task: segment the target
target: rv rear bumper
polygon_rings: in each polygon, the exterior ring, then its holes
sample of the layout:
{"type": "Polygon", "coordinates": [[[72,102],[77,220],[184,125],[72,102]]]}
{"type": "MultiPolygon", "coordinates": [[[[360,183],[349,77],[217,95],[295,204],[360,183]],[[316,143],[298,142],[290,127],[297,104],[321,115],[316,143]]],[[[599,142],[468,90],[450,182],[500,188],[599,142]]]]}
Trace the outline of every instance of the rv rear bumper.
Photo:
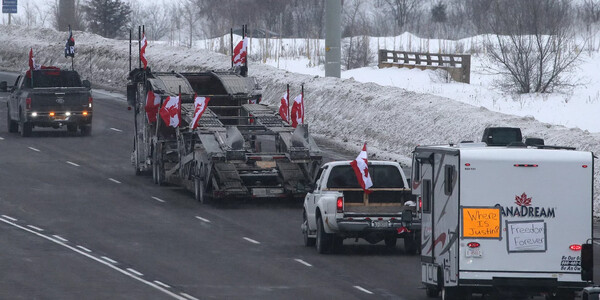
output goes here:
{"type": "Polygon", "coordinates": [[[560,281],[555,278],[533,278],[511,277],[494,277],[491,279],[458,279],[459,286],[467,287],[474,291],[487,291],[494,290],[504,292],[515,293],[525,295],[531,295],[543,293],[555,293],[561,291],[580,291],[585,287],[589,286],[589,283],[580,281],[560,281]]]}

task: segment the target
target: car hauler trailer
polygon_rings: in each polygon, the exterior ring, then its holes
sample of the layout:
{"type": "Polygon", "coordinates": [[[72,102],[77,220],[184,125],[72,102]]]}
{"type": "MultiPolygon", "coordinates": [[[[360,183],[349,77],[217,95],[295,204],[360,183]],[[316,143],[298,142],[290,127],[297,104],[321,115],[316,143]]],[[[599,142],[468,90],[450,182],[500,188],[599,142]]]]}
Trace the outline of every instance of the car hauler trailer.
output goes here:
{"type": "Polygon", "coordinates": [[[233,70],[190,73],[162,72],[149,72],[136,68],[129,75],[128,100],[134,111],[135,134],[132,161],[137,174],[152,170],[154,182],[158,184],[168,183],[183,186],[194,192],[195,199],[202,202],[209,198],[242,197],[305,197],[310,182],[321,163],[321,152],[308,132],[308,126],[304,124],[294,128],[283,121],[275,111],[267,106],[259,104],[262,91],[253,77],[242,76],[233,70]],[[177,128],[169,127],[158,115],[155,122],[149,122],[145,109],[146,99],[150,90],[163,102],[169,96],[173,97],[181,95],[181,123],[177,128]],[[209,97],[210,101],[196,128],[191,130],[194,113],[194,95],[201,97],[209,97]]]}
{"type": "Polygon", "coordinates": [[[590,284],[591,276],[582,276],[582,245],[592,239],[593,153],[584,151],[577,151],[545,146],[527,146],[521,143],[497,146],[473,142],[441,146],[417,146],[413,154],[412,187],[422,211],[422,243],[421,254],[422,280],[428,296],[437,297],[441,291],[443,299],[463,299],[474,293],[501,295],[500,299],[519,298],[531,295],[545,295],[550,299],[573,299],[576,292],[590,284]]]}

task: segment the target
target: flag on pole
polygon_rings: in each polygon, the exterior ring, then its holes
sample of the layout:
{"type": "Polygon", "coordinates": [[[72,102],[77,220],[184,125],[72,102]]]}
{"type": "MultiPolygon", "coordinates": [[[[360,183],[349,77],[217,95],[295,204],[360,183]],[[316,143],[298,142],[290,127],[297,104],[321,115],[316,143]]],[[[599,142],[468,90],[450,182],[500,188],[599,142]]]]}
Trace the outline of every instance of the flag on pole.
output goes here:
{"type": "Polygon", "coordinates": [[[368,164],[366,143],[365,143],[362,150],[359,154],[356,159],[351,162],[350,163],[357,177],[358,182],[362,188],[367,194],[371,192],[369,188],[373,186],[372,180],[368,171],[368,164]]]}
{"type": "Polygon", "coordinates": [[[29,66],[30,70],[40,70],[41,66],[40,65],[35,63],[35,57],[34,59],[32,48],[30,48],[29,57],[29,66]]]}
{"type": "Polygon", "coordinates": [[[241,66],[245,65],[247,57],[247,50],[248,38],[244,37],[236,46],[234,49],[233,56],[232,58],[234,66],[241,66]]]}
{"type": "Polygon", "coordinates": [[[74,57],[75,53],[75,43],[70,25],[69,26],[69,36],[66,42],[65,47],[65,58],[68,57],[74,57]]]}
{"type": "Polygon", "coordinates": [[[194,97],[194,103],[195,109],[194,116],[192,120],[192,125],[191,129],[193,129],[197,128],[199,120],[205,111],[210,100],[210,97],[198,97],[196,94],[194,97]]]}
{"type": "Polygon", "coordinates": [[[146,101],[145,109],[149,123],[153,123],[157,121],[157,117],[156,116],[159,111],[161,98],[155,94],[151,89],[147,94],[146,101]]]}
{"type": "Polygon", "coordinates": [[[281,105],[280,103],[279,113],[281,117],[284,121],[289,123],[288,113],[289,109],[289,96],[287,92],[285,93],[284,93],[281,99],[281,105]]]}
{"type": "Polygon", "coordinates": [[[304,124],[304,111],[303,94],[299,94],[294,100],[291,110],[291,123],[292,127],[296,128],[298,124],[304,124]]]}
{"type": "Polygon", "coordinates": [[[143,64],[144,69],[148,68],[147,67],[147,59],[145,53],[146,53],[147,41],[146,36],[145,38],[145,33],[142,34],[141,47],[140,54],[140,58],[143,64]]]}
{"type": "Polygon", "coordinates": [[[177,128],[180,124],[181,117],[180,100],[179,96],[172,97],[174,96],[168,96],[165,100],[161,109],[159,113],[162,119],[166,125],[177,128]]]}

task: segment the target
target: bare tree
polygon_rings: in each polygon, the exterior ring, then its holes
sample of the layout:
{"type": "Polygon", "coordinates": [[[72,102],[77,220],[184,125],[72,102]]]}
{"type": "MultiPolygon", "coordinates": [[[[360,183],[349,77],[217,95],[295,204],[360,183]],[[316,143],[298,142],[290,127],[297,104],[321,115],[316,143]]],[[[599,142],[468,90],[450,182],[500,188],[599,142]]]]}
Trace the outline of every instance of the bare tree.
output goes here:
{"type": "Polygon", "coordinates": [[[573,47],[574,33],[570,14],[571,10],[568,0],[530,0],[526,1],[510,0],[495,0],[493,6],[494,13],[492,19],[491,28],[495,36],[488,41],[486,46],[491,59],[501,66],[500,72],[505,75],[507,88],[516,87],[518,91],[523,93],[538,92],[542,93],[550,92],[556,87],[566,84],[562,79],[563,73],[573,67],[579,56],[581,47],[573,47]]]}
{"type": "Polygon", "coordinates": [[[56,0],[53,6],[54,24],[55,29],[62,31],[67,31],[69,24],[73,30],[81,30],[85,28],[83,20],[80,0],[56,0]]]}
{"type": "Polygon", "coordinates": [[[395,30],[394,30],[396,34],[402,32],[407,24],[411,21],[412,14],[419,8],[423,1],[419,0],[385,0],[391,9],[392,14],[395,20],[395,30]]]}

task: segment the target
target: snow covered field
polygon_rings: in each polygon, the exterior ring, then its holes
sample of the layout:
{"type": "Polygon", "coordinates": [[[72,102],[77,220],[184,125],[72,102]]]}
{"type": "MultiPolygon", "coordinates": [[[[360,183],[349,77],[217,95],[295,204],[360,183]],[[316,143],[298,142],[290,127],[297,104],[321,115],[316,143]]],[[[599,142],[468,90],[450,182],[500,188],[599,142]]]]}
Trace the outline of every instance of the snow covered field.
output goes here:
{"type": "MultiPolygon", "coordinates": [[[[324,71],[313,67],[306,67],[309,60],[291,59],[265,59],[266,64],[256,61],[250,61],[250,75],[256,76],[263,88],[263,103],[276,106],[287,84],[291,84],[292,97],[299,93],[301,84],[305,85],[306,107],[306,120],[314,134],[337,143],[357,153],[364,142],[368,142],[370,155],[374,158],[393,159],[409,165],[411,151],[418,144],[435,144],[480,139],[485,126],[510,126],[521,127],[525,136],[543,137],[547,144],[571,146],[600,153],[600,126],[593,115],[600,110],[600,87],[596,73],[598,63],[586,55],[579,71],[571,76],[581,77],[580,86],[565,94],[535,95],[521,98],[502,94],[492,86],[493,76],[485,74],[485,70],[474,56],[471,85],[440,82],[435,72],[415,70],[365,68],[344,72],[342,79],[323,77],[324,71]]],[[[77,49],[76,69],[94,83],[124,91],[127,77],[129,45],[128,41],[109,40],[91,34],[74,32],[77,49]]],[[[36,62],[70,68],[70,60],[65,59],[62,52],[67,35],[50,29],[25,30],[0,25],[0,70],[21,71],[26,70],[28,49],[33,46],[36,62]]],[[[159,43],[151,43],[146,53],[152,70],[199,71],[209,69],[224,69],[230,66],[229,58],[225,55],[199,49],[175,48],[159,43]]],[[[600,198],[598,191],[595,195],[594,215],[600,216],[600,198]]],[[[600,190],[600,174],[596,165],[595,191],[600,190]]]]}

